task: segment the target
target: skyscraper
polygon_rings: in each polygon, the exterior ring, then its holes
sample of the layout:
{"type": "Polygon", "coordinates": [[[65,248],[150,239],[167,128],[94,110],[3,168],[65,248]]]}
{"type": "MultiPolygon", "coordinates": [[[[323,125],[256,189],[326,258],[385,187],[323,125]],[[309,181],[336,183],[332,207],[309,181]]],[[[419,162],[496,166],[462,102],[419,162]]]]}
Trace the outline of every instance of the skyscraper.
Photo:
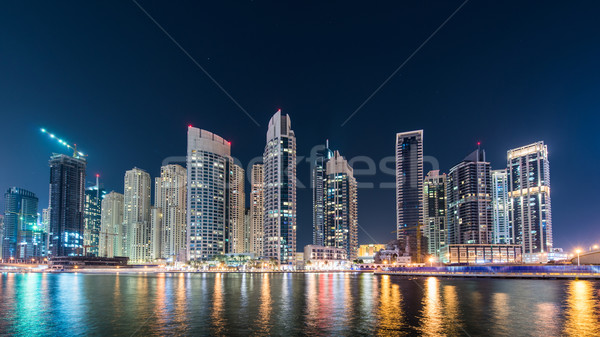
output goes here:
{"type": "Polygon", "coordinates": [[[164,259],[164,243],[163,236],[165,232],[164,225],[164,215],[160,207],[153,206],[155,207],[151,207],[150,214],[150,260],[155,261],[155,260],[164,259]]]}
{"type": "Polygon", "coordinates": [[[50,220],[49,247],[51,256],[74,256],[83,254],[84,209],[85,199],[84,195],[85,187],[86,168],[87,164],[85,159],[81,157],[73,157],[62,154],[53,154],[49,162],[50,168],[50,200],[49,204],[50,212],[50,220]]]}
{"type": "Polygon", "coordinates": [[[256,258],[263,256],[264,216],[265,216],[264,201],[263,164],[255,164],[252,166],[251,177],[250,213],[250,252],[255,254],[256,258]]]}
{"type": "Polygon", "coordinates": [[[397,238],[401,247],[417,262],[421,261],[422,256],[426,249],[424,242],[425,240],[420,236],[423,223],[423,151],[423,130],[409,131],[396,134],[396,193],[397,215],[397,238]]]}
{"type": "Polygon", "coordinates": [[[187,259],[192,260],[209,260],[216,255],[227,253],[229,242],[229,216],[230,196],[229,189],[230,169],[233,162],[230,152],[230,143],[221,137],[205,130],[189,127],[187,143],[187,173],[188,177],[187,200],[187,259]]]}
{"type": "Polygon", "coordinates": [[[96,174],[96,185],[86,188],[85,193],[84,218],[84,251],[88,255],[97,256],[99,251],[99,235],[101,228],[101,206],[102,200],[106,194],[106,191],[100,187],[98,179],[100,177],[96,174]]]}
{"type": "Polygon", "coordinates": [[[314,163],[312,169],[312,177],[311,181],[312,185],[313,203],[313,245],[324,246],[325,230],[324,226],[325,216],[324,210],[326,194],[325,186],[326,176],[326,164],[329,159],[332,158],[333,154],[329,147],[328,141],[327,140],[325,147],[317,151],[314,163]]]}
{"type": "Polygon", "coordinates": [[[423,189],[424,229],[425,235],[428,239],[428,253],[437,257],[439,261],[443,256],[445,247],[448,241],[447,237],[446,214],[446,174],[440,174],[438,170],[428,171],[428,173],[424,180],[423,189]]]}
{"type": "Polygon", "coordinates": [[[37,227],[38,213],[37,215],[38,199],[34,193],[24,189],[16,187],[10,187],[5,194],[4,233],[3,242],[2,246],[3,250],[2,255],[4,259],[28,259],[41,256],[42,248],[41,235],[42,229],[37,227]]]}
{"type": "Polygon", "coordinates": [[[124,224],[126,236],[125,255],[129,257],[131,262],[136,263],[142,263],[151,261],[150,247],[151,231],[150,217],[151,199],[151,179],[149,174],[143,170],[138,168],[134,168],[125,172],[124,181],[124,224]]]}
{"type": "Polygon", "coordinates": [[[506,169],[492,170],[492,193],[493,241],[494,244],[512,244],[512,232],[509,223],[508,177],[506,169]]]}
{"type": "Polygon", "coordinates": [[[551,208],[550,189],[550,176],[547,145],[540,141],[532,144],[508,151],[507,156],[509,190],[508,194],[509,202],[510,225],[512,226],[512,233],[515,244],[523,244],[523,253],[547,253],[552,249],[553,245],[551,208]]]}
{"type": "Polygon", "coordinates": [[[186,232],[187,184],[187,170],[179,165],[166,165],[161,167],[161,175],[155,179],[155,206],[159,208],[161,215],[160,231],[157,244],[159,246],[157,254],[154,258],[162,258],[166,259],[170,262],[179,261],[185,261],[186,232]]]}
{"type": "Polygon", "coordinates": [[[358,257],[358,245],[357,182],[353,175],[353,170],[345,159],[338,151],[335,151],[333,157],[326,162],[324,189],[326,193],[323,206],[324,212],[324,238],[323,246],[340,248],[346,251],[348,259],[353,260],[358,257]]]}
{"type": "Polygon", "coordinates": [[[485,161],[485,151],[477,149],[449,171],[447,182],[448,242],[452,244],[492,244],[492,191],[490,163],[485,161]]]}
{"type": "Polygon", "coordinates": [[[3,247],[5,238],[4,233],[5,235],[4,216],[5,215],[0,214],[0,259],[3,259],[3,247]]]}
{"type": "Polygon", "coordinates": [[[263,154],[264,172],[264,205],[265,209],[263,251],[263,255],[268,258],[274,258],[282,265],[292,266],[295,262],[296,240],[296,140],[289,115],[282,115],[279,109],[269,121],[265,150],[263,154]]]}
{"type": "Polygon", "coordinates": [[[231,236],[229,252],[238,254],[246,252],[244,248],[245,226],[244,222],[245,200],[245,190],[244,186],[245,180],[245,173],[244,169],[236,164],[232,164],[230,171],[231,177],[229,191],[230,189],[230,224],[231,236]]]}
{"type": "Polygon", "coordinates": [[[124,195],[113,191],[106,195],[102,201],[101,212],[101,228],[99,238],[99,256],[106,257],[124,256],[124,250],[123,246],[125,241],[124,222],[124,195]]]}

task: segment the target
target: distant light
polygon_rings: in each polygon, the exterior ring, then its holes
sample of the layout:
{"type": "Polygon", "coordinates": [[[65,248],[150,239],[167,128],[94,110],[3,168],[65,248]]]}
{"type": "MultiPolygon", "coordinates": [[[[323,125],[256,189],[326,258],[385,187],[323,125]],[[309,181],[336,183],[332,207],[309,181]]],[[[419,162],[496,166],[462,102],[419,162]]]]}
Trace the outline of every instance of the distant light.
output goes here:
{"type": "Polygon", "coordinates": [[[188,128],[191,128],[193,126],[190,124],[189,123],[188,128]]]}
{"type": "Polygon", "coordinates": [[[45,132],[44,133],[47,131],[45,130],[47,129],[41,128],[41,132],[45,132]]]}
{"type": "Polygon", "coordinates": [[[480,146],[481,144],[481,142],[477,142],[477,145],[480,146]]]}
{"type": "Polygon", "coordinates": [[[99,178],[101,176],[98,174],[96,174],[96,177],[99,178]]]}
{"type": "Polygon", "coordinates": [[[279,108],[277,112],[280,113],[281,112],[281,108],[279,108]]]}
{"type": "Polygon", "coordinates": [[[52,134],[50,134],[51,139],[52,138],[54,138],[56,137],[52,134]]]}
{"type": "Polygon", "coordinates": [[[81,152],[78,152],[78,155],[83,156],[85,155],[81,152]]]}

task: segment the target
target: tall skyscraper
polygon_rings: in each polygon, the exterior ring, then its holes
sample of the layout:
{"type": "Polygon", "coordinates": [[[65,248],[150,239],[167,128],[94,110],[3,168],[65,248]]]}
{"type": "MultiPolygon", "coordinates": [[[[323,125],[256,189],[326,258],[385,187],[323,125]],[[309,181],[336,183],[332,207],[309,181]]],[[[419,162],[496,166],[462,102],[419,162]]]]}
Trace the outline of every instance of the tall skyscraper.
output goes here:
{"type": "Polygon", "coordinates": [[[170,262],[179,261],[185,261],[186,233],[186,223],[187,219],[186,215],[187,201],[187,170],[179,165],[166,165],[161,168],[161,176],[156,178],[155,187],[155,206],[160,209],[161,217],[160,230],[157,244],[159,249],[155,258],[162,258],[166,259],[170,262]]]}
{"type": "Polygon", "coordinates": [[[358,223],[357,182],[353,175],[353,170],[345,159],[336,150],[333,157],[326,162],[324,189],[326,193],[323,206],[324,212],[324,238],[323,246],[334,247],[343,249],[347,252],[348,259],[353,260],[358,257],[358,223]]]}
{"type": "Polygon", "coordinates": [[[50,251],[49,247],[50,219],[50,208],[44,208],[42,211],[41,220],[41,224],[44,234],[44,251],[43,255],[47,257],[50,251]]]}
{"type": "Polygon", "coordinates": [[[230,169],[233,162],[230,152],[230,143],[221,137],[205,130],[189,127],[187,143],[187,173],[188,177],[187,200],[187,259],[192,260],[210,260],[216,255],[227,253],[229,242],[229,224],[230,218],[229,214],[230,198],[229,187],[230,169]]]}
{"type": "Polygon", "coordinates": [[[125,240],[124,223],[124,195],[116,192],[112,191],[103,198],[101,205],[101,228],[99,237],[99,256],[106,257],[124,256],[124,244],[125,240]]]}
{"type": "Polygon", "coordinates": [[[423,130],[409,131],[396,134],[396,193],[397,215],[397,238],[401,247],[412,257],[415,262],[421,261],[422,255],[426,251],[425,240],[421,235],[421,228],[423,225],[423,180],[423,130]]]}
{"type": "Polygon", "coordinates": [[[150,214],[150,260],[155,261],[155,260],[164,259],[164,245],[163,236],[165,232],[163,218],[164,220],[164,215],[160,207],[153,206],[155,207],[151,207],[150,214]]]}
{"type": "Polygon", "coordinates": [[[126,236],[126,247],[125,255],[129,257],[131,262],[136,263],[143,263],[151,261],[150,247],[151,231],[150,217],[151,199],[151,179],[149,174],[143,170],[138,168],[134,168],[125,172],[124,181],[124,221],[126,236]]]}
{"type": "Polygon", "coordinates": [[[97,256],[99,251],[99,235],[101,228],[101,206],[102,200],[106,194],[105,190],[101,188],[98,180],[99,176],[96,174],[96,185],[86,188],[85,193],[84,216],[84,251],[88,255],[97,256]]]}
{"type": "Polygon", "coordinates": [[[324,210],[326,194],[325,186],[326,176],[326,164],[329,159],[333,157],[333,152],[329,149],[329,145],[327,140],[325,147],[317,151],[315,160],[313,164],[312,173],[312,177],[311,184],[312,182],[313,206],[313,245],[324,246],[325,230],[325,215],[324,210]]]}
{"type": "Polygon", "coordinates": [[[50,200],[49,204],[50,212],[50,220],[49,247],[51,256],[74,256],[83,254],[83,246],[85,191],[85,185],[86,169],[87,163],[85,159],[81,157],[73,157],[62,154],[53,154],[49,162],[50,168],[50,200]]]}
{"type": "MultiPolygon", "coordinates": [[[[249,207],[245,207],[244,212],[244,241],[243,245],[244,253],[253,253],[251,249],[252,229],[252,224],[250,212],[250,208],[249,207]]],[[[255,257],[257,256],[259,255],[255,255],[255,257]]]]}
{"type": "Polygon", "coordinates": [[[508,177],[506,169],[492,170],[492,193],[493,241],[494,244],[509,244],[513,243],[512,238],[512,231],[509,224],[509,210],[508,187],[508,177]]]}
{"type": "Polygon", "coordinates": [[[244,186],[245,180],[245,170],[236,164],[232,164],[230,171],[231,177],[229,191],[230,189],[230,224],[231,234],[230,247],[229,252],[238,254],[246,252],[244,248],[245,226],[244,222],[245,200],[245,190],[244,186]]]}
{"type": "Polygon", "coordinates": [[[443,258],[444,250],[448,241],[447,236],[446,215],[446,174],[440,174],[438,169],[429,172],[424,180],[423,188],[424,230],[428,240],[428,253],[440,259],[443,258]]]}
{"type": "Polygon", "coordinates": [[[24,189],[16,187],[10,187],[5,194],[4,233],[3,242],[2,246],[3,250],[2,255],[4,259],[28,259],[41,256],[43,247],[41,238],[42,229],[37,227],[38,213],[37,214],[38,202],[38,198],[34,193],[24,189]]]}
{"type": "Polygon", "coordinates": [[[448,234],[448,240],[450,244],[492,244],[492,188],[490,163],[485,160],[485,151],[477,149],[458,164],[450,169],[447,180],[448,234]]]}
{"type": "Polygon", "coordinates": [[[265,209],[264,228],[263,255],[268,258],[274,258],[282,265],[292,266],[295,262],[296,240],[296,140],[289,115],[282,115],[279,109],[269,122],[265,149],[263,154],[264,172],[264,203],[265,209]]]}
{"type": "Polygon", "coordinates": [[[5,237],[4,215],[0,214],[0,259],[4,259],[3,250],[3,249],[5,237]]]}
{"type": "Polygon", "coordinates": [[[507,157],[509,188],[509,205],[510,223],[512,227],[514,243],[523,245],[523,253],[547,253],[552,249],[553,245],[551,208],[550,189],[550,175],[547,145],[540,141],[532,144],[508,151],[507,157]]]}
{"type": "Polygon", "coordinates": [[[255,254],[256,257],[263,257],[264,216],[265,218],[264,199],[264,191],[263,168],[263,164],[255,164],[252,166],[251,177],[250,213],[251,230],[250,231],[250,252],[255,254]]]}

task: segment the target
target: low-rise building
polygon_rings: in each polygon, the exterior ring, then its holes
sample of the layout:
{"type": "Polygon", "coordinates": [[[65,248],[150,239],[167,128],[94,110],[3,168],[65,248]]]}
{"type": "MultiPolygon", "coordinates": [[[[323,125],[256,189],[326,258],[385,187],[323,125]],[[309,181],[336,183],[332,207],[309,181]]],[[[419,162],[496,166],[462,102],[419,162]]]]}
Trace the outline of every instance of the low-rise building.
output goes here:
{"type": "Polygon", "coordinates": [[[329,247],[317,245],[307,245],[304,249],[304,268],[307,270],[331,270],[348,269],[350,266],[350,262],[348,259],[347,251],[342,248],[329,247]]]}
{"type": "Polygon", "coordinates": [[[362,260],[362,263],[373,263],[374,261],[375,254],[376,254],[381,250],[385,250],[386,246],[385,244],[369,244],[365,245],[360,245],[358,251],[358,260],[362,260]]]}
{"type": "Polygon", "coordinates": [[[445,258],[447,263],[454,264],[470,264],[511,263],[523,263],[522,245],[518,245],[500,244],[496,245],[492,244],[454,244],[452,245],[448,245],[445,258]]]}

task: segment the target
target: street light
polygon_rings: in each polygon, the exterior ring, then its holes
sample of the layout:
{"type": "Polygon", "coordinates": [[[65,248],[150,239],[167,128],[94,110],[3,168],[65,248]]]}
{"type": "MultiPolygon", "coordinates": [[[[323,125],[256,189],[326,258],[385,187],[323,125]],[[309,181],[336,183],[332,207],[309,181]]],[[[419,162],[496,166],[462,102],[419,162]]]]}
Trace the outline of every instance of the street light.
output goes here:
{"type": "Polygon", "coordinates": [[[576,251],[577,255],[578,266],[580,266],[580,257],[581,249],[577,249],[576,251]]]}
{"type": "Polygon", "coordinates": [[[432,267],[434,259],[435,258],[431,257],[429,258],[430,266],[431,267],[432,267]]]}

